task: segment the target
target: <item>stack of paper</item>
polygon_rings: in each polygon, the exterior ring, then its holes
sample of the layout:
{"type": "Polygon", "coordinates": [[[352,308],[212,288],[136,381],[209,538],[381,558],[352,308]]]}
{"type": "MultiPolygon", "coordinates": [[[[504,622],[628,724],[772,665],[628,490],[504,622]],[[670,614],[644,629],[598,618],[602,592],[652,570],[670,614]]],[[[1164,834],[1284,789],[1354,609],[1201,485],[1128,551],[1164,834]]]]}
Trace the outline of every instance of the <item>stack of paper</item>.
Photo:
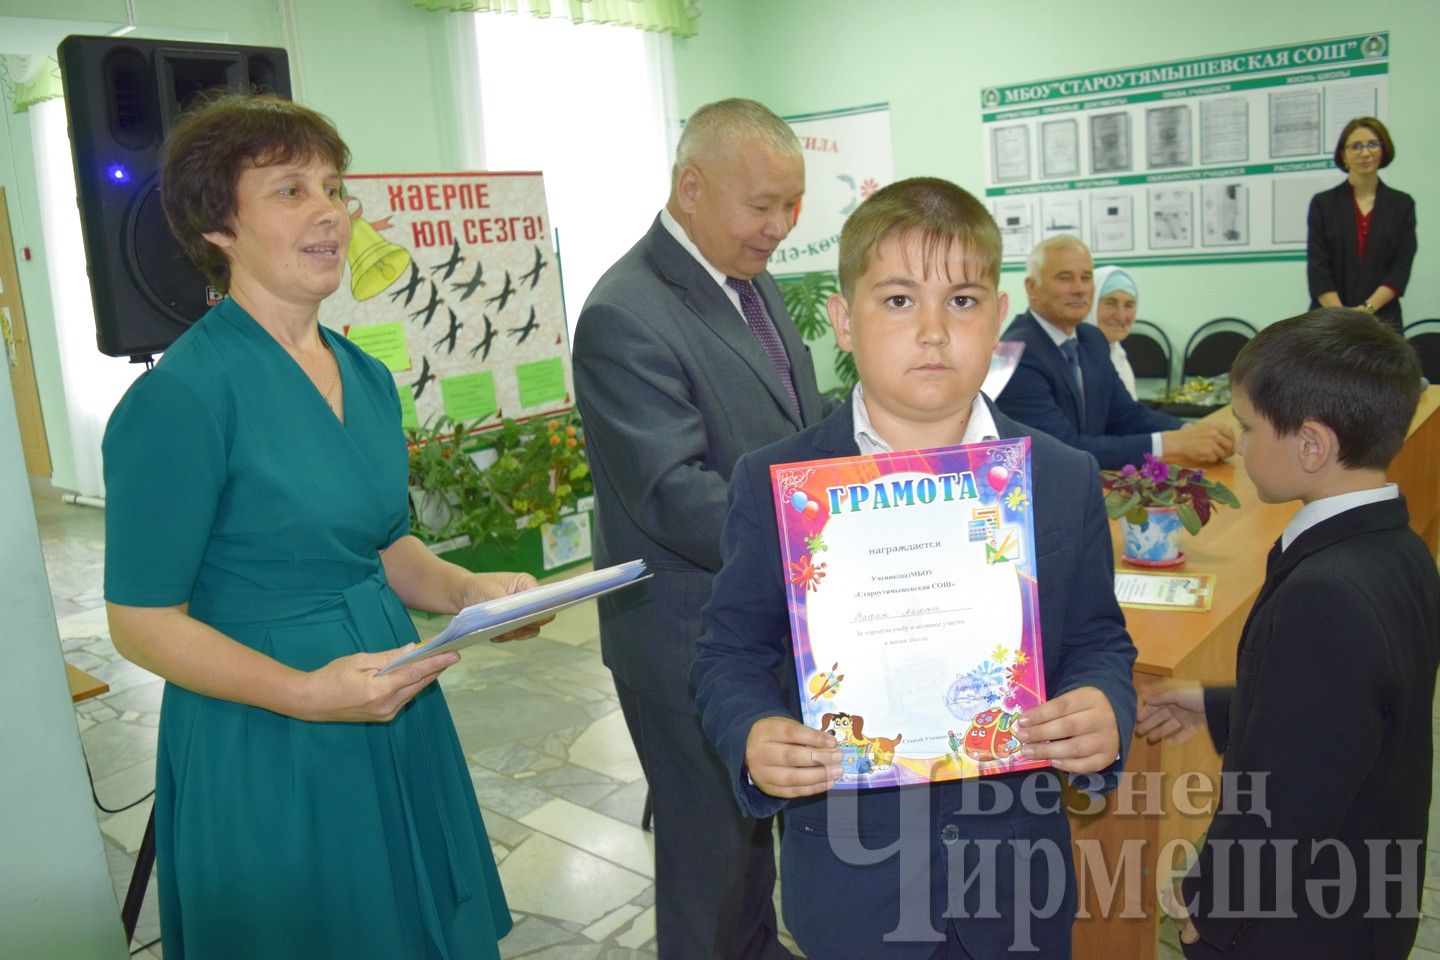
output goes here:
{"type": "Polygon", "coordinates": [[[434,638],[391,662],[379,675],[384,675],[410,662],[448,650],[457,649],[504,634],[549,616],[561,609],[621,588],[648,578],[644,560],[634,560],[466,607],[434,638]]]}

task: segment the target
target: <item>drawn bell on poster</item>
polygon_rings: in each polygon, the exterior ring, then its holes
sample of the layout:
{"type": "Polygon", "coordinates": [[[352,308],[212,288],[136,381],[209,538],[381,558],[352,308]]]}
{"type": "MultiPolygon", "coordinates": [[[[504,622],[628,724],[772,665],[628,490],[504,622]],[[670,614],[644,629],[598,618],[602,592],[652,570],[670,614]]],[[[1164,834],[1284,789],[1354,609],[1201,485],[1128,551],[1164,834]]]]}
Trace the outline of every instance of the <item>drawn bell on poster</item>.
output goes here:
{"type": "MultiPolygon", "coordinates": [[[[359,200],[352,197],[347,205],[353,204],[350,214],[352,222],[351,240],[347,257],[351,272],[351,291],[357,301],[367,300],[384,291],[405,273],[412,262],[408,251],[377,233],[377,227],[363,218],[363,209],[359,200]]],[[[382,230],[389,225],[387,221],[379,221],[378,226],[382,230]]]]}

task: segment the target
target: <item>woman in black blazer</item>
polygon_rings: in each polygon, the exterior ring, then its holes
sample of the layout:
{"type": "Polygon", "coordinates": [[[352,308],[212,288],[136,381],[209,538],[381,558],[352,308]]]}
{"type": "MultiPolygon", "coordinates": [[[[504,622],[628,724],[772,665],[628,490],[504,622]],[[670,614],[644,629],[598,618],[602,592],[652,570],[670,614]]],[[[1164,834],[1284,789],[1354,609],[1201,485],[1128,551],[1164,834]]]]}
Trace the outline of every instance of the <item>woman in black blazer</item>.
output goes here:
{"type": "Polygon", "coordinates": [[[1349,306],[1369,312],[1398,331],[1403,327],[1399,300],[1407,284],[1416,249],[1415,205],[1412,196],[1386,186],[1378,177],[1378,169],[1388,166],[1395,156],[1394,144],[1384,124],[1372,116],[1351,119],[1340,135],[1334,154],[1335,164],[1349,174],[1346,182],[1313,196],[1308,215],[1307,271],[1312,308],[1349,306]]]}

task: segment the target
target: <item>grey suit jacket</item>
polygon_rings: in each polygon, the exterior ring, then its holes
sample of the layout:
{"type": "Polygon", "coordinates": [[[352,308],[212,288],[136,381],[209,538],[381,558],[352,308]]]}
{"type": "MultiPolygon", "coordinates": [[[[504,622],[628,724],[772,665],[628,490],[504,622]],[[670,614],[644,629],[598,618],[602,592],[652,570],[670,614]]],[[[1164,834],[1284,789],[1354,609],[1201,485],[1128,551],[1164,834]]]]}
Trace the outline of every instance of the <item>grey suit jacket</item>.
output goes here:
{"type": "Polygon", "coordinates": [[[602,654],[617,678],[639,694],[676,711],[695,712],[688,676],[700,630],[699,611],[709,598],[713,576],[721,566],[720,537],[725,515],[728,478],[740,456],[821,420],[824,413],[810,354],[790,319],[774,279],[765,273],[754,279],[786,350],[800,407],[798,417],[771,362],[734,305],[701,264],[675,241],[657,217],[648,233],[601,277],[580,313],[573,344],[574,378],[596,490],[595,562],[598,566],[643,557],[655,577],[639,586],[599,600],[602,654]]]}

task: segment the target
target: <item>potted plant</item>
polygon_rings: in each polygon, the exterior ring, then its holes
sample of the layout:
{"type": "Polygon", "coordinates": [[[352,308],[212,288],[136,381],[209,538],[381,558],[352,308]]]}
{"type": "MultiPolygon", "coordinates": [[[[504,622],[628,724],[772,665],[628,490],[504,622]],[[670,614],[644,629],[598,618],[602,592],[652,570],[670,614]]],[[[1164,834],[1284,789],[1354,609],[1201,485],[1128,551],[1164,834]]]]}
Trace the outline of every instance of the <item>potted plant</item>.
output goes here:
{"type": "Polygon", "coordinates": [[[1186,404],[1209,407],[1222,406],[1230,402],[1230,391],[1227,373],[1214,377],[1192,376],[1177,387],[1166,391],[1160,396],[1163,402],[1173,404],[1186,404]]]}
{"type": "Polygon", "coordinates": [[[491,547],[506,557],[514,555],[525,534],[576,510],[580,500],[593,492],[579,416],[573,412],[560,417],[522,421],[503,419],[500,428],[477,438],[463,425],[443,417],[421,429],[407,431],[412,532],[431,545],[460,540],[458,546],[491,547]]]}
{"type": "Polygon", "coordinates": [[[1124,561],[1139,566],[1178,566],[1185,561],[1180,547],[1180,532],[1197,533],[1209,521],[1217,504],[1239,507],[1238,498],[1223,484],[1205,477],[1203,470],[1169,464],[1147,453],[1142,466],[1127,465],[1120,471],[1101,471],[1107,491],[1105,502],[1109,518],[1120,518],[1124,545],[1124,561]]]}
{"type": "MultiPolygon", "coordinates": [[[[830,325],[826,304],[830,296],[839,292],[837,274],[829,271],[816,271],[777,279],[786,308],[802,338],[808,343],[829,339],[833,345],[833,332],[830,325]]],[[[843,401],[850,394],[858,380],[858,372],[855,366],[853,355],[836,349],[834,360],[834,371],[839,384],[828,392],[843,401]]]]}

